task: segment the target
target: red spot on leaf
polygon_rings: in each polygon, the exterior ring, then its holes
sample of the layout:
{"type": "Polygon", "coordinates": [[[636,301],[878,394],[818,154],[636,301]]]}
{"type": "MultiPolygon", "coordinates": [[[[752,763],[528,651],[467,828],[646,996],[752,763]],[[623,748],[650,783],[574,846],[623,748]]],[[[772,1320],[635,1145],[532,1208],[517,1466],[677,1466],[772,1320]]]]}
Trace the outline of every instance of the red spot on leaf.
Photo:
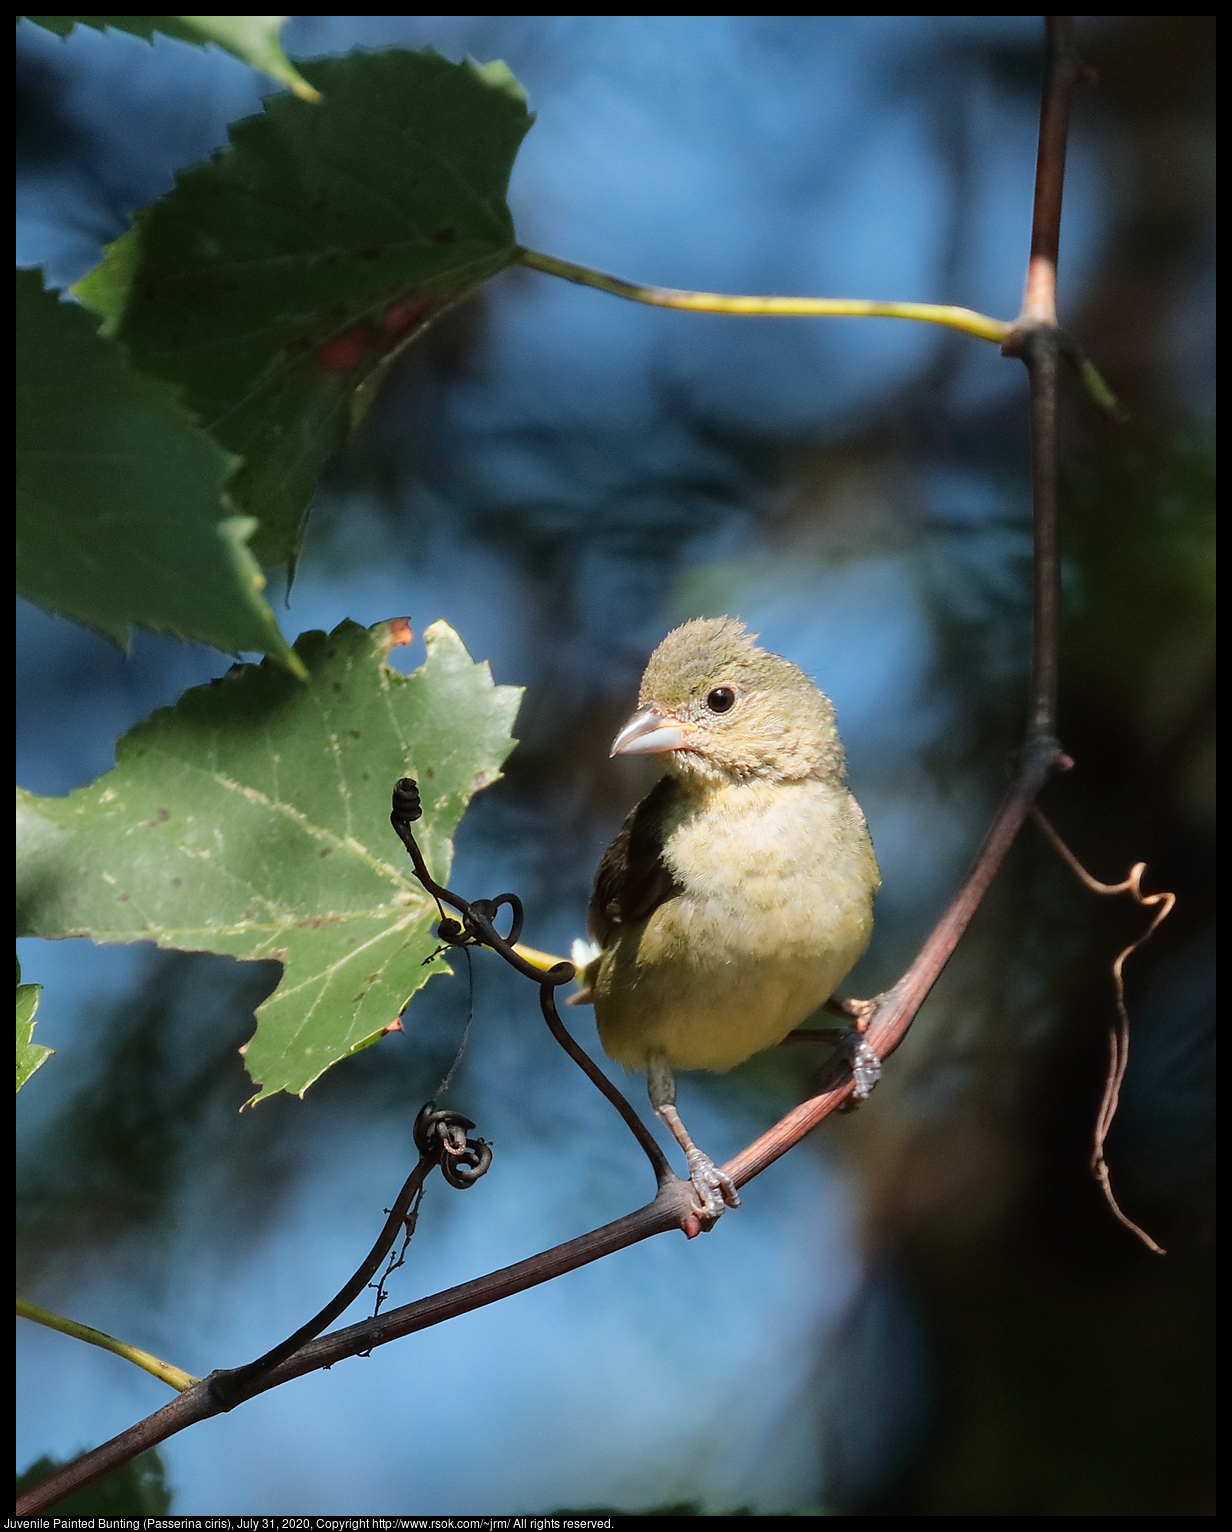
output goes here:
{"type": "Polygon", "coordinates": [[[399,1016],[381,1030],[386,1034],[393,1032],[401,1032],[404,1030],[401,1018],[399,1016]]]}
{"type": "Polygon", "coordinates": [[[323,346],[316,357],[320,370],[330,373],[343,373],[351,371],[358,365],[373,333],[367,325],[357,325],[323,346]]]}
{"type": "Polygon", "coordinates": [[[381,330],[386,337],[395,338],[402,336],[421,320],[434,305],[436,295],[423,295],[417,298],[401,300],[389,305],[381,319],[381,330]]]}

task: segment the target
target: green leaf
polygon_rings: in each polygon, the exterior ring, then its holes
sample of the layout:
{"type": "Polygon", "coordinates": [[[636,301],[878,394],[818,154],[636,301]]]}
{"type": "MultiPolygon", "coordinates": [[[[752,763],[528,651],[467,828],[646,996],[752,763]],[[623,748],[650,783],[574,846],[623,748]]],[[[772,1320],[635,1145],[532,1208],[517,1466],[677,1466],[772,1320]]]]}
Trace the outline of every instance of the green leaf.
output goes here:
{"type": "Polygon", "coordinates": [[[99,31],[112,27],[151,41],[155,31],[172,38],[199,46],[216,43],[250,66],[267,74],[307,101],[319,101],[319,94],[296,69],[283,50],[279,36],[286,17],[80,17],[31,17],[25,18],[61,36],[68,36],[76,24],[83,24],[99,31]]]}
{"type": "Polygon", "coordinates": [[[505,195],[514,157],[531,121],[521,88],[503,64],[450,63],[433,52],[394,50],[329,59],[303,66],[326,100],[315,108],[286,95],[268,99],[263,113],[232,126],[230,148],[178,175],[176,189],[144,213],[74,290],[128,346],[135,366],[184,387],[184,401],[223,446],[245,459],[229,490],[237,505],[261,522],[252,547],[264,564],[296,560],[303,516],[322,466],[353,429],[392,359],[439,315],[513,260],[517,249],[505,195]]]}
{"type": "Polygon", "coordinates": [[[258,1011],[258,1030],[244,1053],[260,1099],[279,1090],[301,1094],[335,1061],[377,1041],[432,972],[451,971],[434,953],[436,906],[424,893],[389,822],[391,787],[404,774],[419,780],[425,813],[417,837],[435,877],[448,877],[454,831],[472,794],[499,777],[521,691],[492,683],[488,665],[472,663],[456,633],[439,621],[427,629],[428,658],[407,678],[385,663],[389,648],[410,638],[403,621],[302,634],[295,647],[310,675],[302,686],[271,664],[235,666],[224,679],[186,692],[174,707],[157,712],[117,742],[117,765],[90,786],[58,799],[18,791],[18,930],[43,937],[88,936],[100,943],[141,941],[283,962],[283,982],[258,1011]]]}
{"type": "Polygon", "coordinates": [[[19,960],[16,967],[16,1088],[18,1092],[30,1077],[55,1050],[32,1043],[32,1035],[41,985],[21,982],[21,970],[19,960]]]}
{"type": "Polygon", "coordinates": [[[207,643],[225,651],[256,650],[271,654],[298,672],[300,667],[262,594],[264,579],[247,545],[255,526],[253,518],[235,516],[224,491],[235,462],[194,422],[170,385],[130,370],[120,346],[96,335],[97,319],[77,304],[62,302],[34,270],[17,272],[17,587],[35,602],[89,624],[125,645],[135,624],[207,643]]]}
{"type": "MultiPolygon", "coordinates": [[[[83,1525],[74,1518],[93,1518],[87,1525],[117,1526],[126,1524],[108,1518],[164,1518],[169,1511],[174,1492],[166,1483],[165,1468],[156,1450],[149,1449],[81,1488],[76,1489],[55,1502],[54,1511],[60,1525],[83,1525]]],[[[16,1492],[19,1496],[41,1483],[68,1462],[44,1454],[23,1473],[16,1476],[16,1492]]],[[[129,1520],[127,1526],[145,1525],[144,1521],[129,1520]]]]}

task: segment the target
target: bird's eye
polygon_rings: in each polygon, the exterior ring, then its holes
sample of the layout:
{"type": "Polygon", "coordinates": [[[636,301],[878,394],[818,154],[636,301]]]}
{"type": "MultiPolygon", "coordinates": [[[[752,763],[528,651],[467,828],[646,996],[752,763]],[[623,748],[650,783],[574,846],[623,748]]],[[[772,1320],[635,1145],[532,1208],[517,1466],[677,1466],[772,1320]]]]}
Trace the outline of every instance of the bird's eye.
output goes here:
{"type": "Polygon", "coordinates": [[[707,697],[707,707],[714,713],[726,713],[734,706],[736,699],[735,691],[728,687],[719,687],[712,690],[707,697]]]}

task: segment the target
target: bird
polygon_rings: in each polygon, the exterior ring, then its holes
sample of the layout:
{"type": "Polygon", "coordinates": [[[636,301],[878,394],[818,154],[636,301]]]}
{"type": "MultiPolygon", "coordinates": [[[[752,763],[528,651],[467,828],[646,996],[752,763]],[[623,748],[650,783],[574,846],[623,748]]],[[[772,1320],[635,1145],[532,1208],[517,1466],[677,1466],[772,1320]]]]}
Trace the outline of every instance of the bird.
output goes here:
{"type": "Polygon", "coordinates": [[[759,646],[740,620],[725,616],[688,621],[667,634],[652,654],[642,677],[636,710],[612,742],[611,756],[660,756],[667,772],[629,815],[599,864],[587,916],[591,953],[570,1003],[593,1003],[600,1041],[609,1058],[647,1074],[650,1103],[685,1153],[698,1223],[705,1228],[740,1201],[734,1184],[692,1140],[676,1108],[675,1070],[727,1071],[777,1043],[829,999],[869,944],[880,875],[865,817],[846,784],[845,756],[830,700],[798,665],[759,646]]]}

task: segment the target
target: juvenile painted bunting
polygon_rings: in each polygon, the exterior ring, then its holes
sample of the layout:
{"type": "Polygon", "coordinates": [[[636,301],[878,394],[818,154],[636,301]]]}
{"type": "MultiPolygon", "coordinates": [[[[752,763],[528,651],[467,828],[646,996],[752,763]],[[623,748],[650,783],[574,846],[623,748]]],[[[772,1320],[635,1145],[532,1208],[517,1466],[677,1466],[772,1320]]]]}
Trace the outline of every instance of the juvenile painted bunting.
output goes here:
{"type": "Polygon", "coordinates": [[[726,617],[691,621],[669,633],[651,656],[641,683],[637,710],[613,741],[611,755],[660,755],[668,772],[630,814],[600,863],[588,912],[588,928],[599,953],[585,967],[574,1003],[593,1002],[602,1046],[614,1061],[647,1072],[651,1104],[686,1152],[698,1216],[706,1225],[739,1200],[732,1182],[692,1141],[676,1109],[673,1069],[727,1070],[777,1043],[828,1000],[869,943],[880,876],[864,816],[845,783],[845,757],[830,701],[796,664],[757,647],[741,622],[726,617]]]}

